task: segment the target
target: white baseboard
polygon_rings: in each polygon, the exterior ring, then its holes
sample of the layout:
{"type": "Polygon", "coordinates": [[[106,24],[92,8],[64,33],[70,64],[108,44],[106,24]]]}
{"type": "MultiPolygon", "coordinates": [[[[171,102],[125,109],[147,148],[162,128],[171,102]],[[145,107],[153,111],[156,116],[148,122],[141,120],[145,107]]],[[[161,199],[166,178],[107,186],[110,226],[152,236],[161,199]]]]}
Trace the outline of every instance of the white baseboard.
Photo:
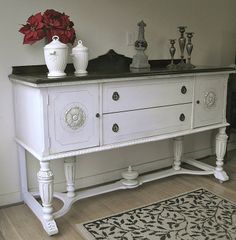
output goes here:
{"type": "Polygon", "coordinates": [[[15,204],[21,202],[22,202],[21,195],[20,191],[16,192],[3,194],[0,195],[0,206],[5,206],[15,204]]]}
{"type": "MultiPolygon", "coordinates": [[[[119,179],[121,178],[121,174],[125,169],[119,169],[112,171],[103,173],[96,175],[76,179],[76,189],[88,187],[95,185],[101,184],[119,179]]],[[[173,160],[171,156],[170,158],[161,159],[154,161],[138,165],[134,165],[133,168],[139,172],[140,174],[167,167],[171,165],[173,160]]],[[[22,201],[21,199],[20,192],[15,192],[13,193],[9,193],[0,195],[0,206],[8,205],[17,203],[22,201]]],[[[205,157],[214,154],[214,147],[212,148],[201,149],[197,151],[185,153],[185,157],[191,157],[196,159],[205,157]]],[[[55,182],[55,190],[61,192],[65,191],[65,182],[55,182]]],[[[228,143],[227,150],[230,151],[236,148],[236,141],[228,143]]],[[[37,191],[36,187],[31,189],[31,191],[37,191]]]]}
{"type": "Polygon", "coordinates": [[[236,141],[231,142],[229,141],[227,145],[227,151],[230,151],[236,149],[236,141]]]}

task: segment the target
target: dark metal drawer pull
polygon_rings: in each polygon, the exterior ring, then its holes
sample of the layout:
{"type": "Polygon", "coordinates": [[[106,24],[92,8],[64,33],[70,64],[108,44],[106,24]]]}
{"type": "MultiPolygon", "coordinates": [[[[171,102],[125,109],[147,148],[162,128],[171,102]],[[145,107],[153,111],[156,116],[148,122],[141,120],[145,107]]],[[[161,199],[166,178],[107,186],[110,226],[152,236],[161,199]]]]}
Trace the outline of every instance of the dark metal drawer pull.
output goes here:
{"type": "Polygon", "coordinates": [[[184,86],[182,86],[181,91],[182,94],[186,94],[187,92],[187,88],[184,86]]]}
{"type": "Polygon", "coordinates": [[[185,115],[182,113],[179,118],[181,120],[179,121],[184,121],[185,119],[185,115]]]}
{"type": "Polygon", "coordinates": [[[114,101],[118,101],[120,97],[118,92],[114,92],[112,96],[112,98],[114,101]]]}
{"type": "Polygon", "coordinates": [[[113,132],[118,132],[119,131],[119,127],[118,124],[114,123],[116,124],[113,124],[112,129],[113,132]]]}

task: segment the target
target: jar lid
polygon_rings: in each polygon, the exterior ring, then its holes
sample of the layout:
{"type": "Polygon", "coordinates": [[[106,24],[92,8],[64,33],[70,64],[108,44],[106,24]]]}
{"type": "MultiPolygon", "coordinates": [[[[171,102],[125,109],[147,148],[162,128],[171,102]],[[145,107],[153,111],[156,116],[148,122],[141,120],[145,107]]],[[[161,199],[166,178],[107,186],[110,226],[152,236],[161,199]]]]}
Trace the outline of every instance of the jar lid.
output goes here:
{"type": "Polygon", "coordinates": [[[84,51],[88,51],[88,48],[84,46],[81,40],[79,40],[77,46],[72,49],[72,53],[75,52],[80,51],[78,52],[84,51]]]}
{"type": "Polygon", "coordinates": [[[44,49],[45,48],[47,49],[51,48],[49,49],[54,48],[55,50],[55,48],[59,49],[58,48],[62,49],[63,47],[63,49],[68,48],[68,46],[60,41],[58,36],[54,35],[52,38],[52,40],[49,44],[45,45],[44,49]]]}

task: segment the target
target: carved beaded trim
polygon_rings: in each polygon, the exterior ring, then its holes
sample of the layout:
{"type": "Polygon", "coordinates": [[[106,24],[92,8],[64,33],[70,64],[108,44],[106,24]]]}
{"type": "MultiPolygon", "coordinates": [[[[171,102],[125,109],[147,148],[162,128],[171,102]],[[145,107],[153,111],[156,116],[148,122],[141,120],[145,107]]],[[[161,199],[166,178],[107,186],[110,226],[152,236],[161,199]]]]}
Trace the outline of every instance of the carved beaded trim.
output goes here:
{"type": "Polygon", "coordinates": [[[42,179],[49,178],[51,179],[53,176],[53,172],[50,170],[46,171],[39,171],[37,174],[38,178],[44,178],[42,179]]]}
{"type": "Polygon", "coordinates": [[[215,106],[216,102],[216,96],[215,92],[211,91],[207,92],[206,92],[204,99],[204,102],[207,108],[211,108],[211,107],[215,106]]]}
{"type": "Polygon", "coordinates": [[[82,127],[84,124],[86,120],[86,115],[82,108],[78,106],[74,106],[65,112],[65,122],[67,125],[69,127],[74,130],[76,130],[82,127]]]}

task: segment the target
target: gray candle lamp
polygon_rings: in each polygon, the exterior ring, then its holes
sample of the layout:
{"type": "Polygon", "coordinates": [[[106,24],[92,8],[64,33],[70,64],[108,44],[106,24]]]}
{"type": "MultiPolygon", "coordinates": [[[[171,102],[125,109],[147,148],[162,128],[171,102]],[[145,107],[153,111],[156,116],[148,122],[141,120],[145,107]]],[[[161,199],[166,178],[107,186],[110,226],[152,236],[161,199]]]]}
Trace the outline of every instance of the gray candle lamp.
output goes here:
{"type": "Polygon", "coordinates": [[[133,69],[148,69],[150,68],[150,64],[148,62],[148,58],[146,54],[144,52],[146,49],[148,45],[145,39],[144,34],[144,29],[146,26],[146,24],[142,21],[137,24],[139,28],[138,39],[135,43],[135,48],[137,51],[137,52],[133,57],[132,64],[131,62],[130,68],[133,69]]]}

